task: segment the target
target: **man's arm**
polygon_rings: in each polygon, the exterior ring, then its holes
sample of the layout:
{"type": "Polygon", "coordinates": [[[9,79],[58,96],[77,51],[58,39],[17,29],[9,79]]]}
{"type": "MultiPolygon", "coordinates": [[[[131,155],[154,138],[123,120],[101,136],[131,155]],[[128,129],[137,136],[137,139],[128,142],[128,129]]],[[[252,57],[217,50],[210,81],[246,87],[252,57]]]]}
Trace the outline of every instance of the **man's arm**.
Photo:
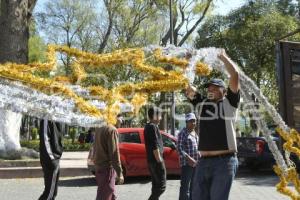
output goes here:
{"type": "Polygon", "coordinates": [[[158,163],[162,162],[163,160],[160,153],[160,151],[157,147],[157,149],[153,150],[153,153],[155,158],[158,163]]]}
{"type": "Polygon", "coordinates": [[[190,102],[191,103],[196,107],[198,103],[203,102],[204,98],[203,97],[199,92],[198,94],[196,87],[195,87],[191,85],[190,85],[186,88],[185,93],[185,94],[187,98],[190,102]]]}
{"type": "Polygon", "coordinates": [[[159,162],[159,163],[163,161],[162,156],[161,158],[161,153],[158,146],[158,139],[156,135],[156,130],[154,126],[151,126],[151,129],[149,131],[151,138],[151,142],[153,146],[153,154],[157,162],[159,162]]]}
{"type": "Polygon", "coordinates": [[[189,165],[193,167],[195,167],[196,163],[196,161],[184,151],[183,146],[185,137],[184,139],[184,133],[185,132],[181,131],[178,136],[177,149],[178,153],[184,158],[185,158],[188,164],[189,165]]]}
{"type": "Polygon", "coordinates": [[[184,139],[183,135],[184,136],[183,130],[179,133],[178,137],[177,146],[177,150],[180,155],[184,157],[186,157],[187,153],[185,152],[183,148],[184,139]]]}
{"type": "Polygon", "coordinates": [[[109,156],[111,160],[113,168],[114,168],[117,174],[118,179],[118,183],[121,184],[124,182],[124,178],[123,177],[121,164],[120,157],[119,149],[118,144],[118,134],[116,129],[114,128],[109,128],[109,132],[110,131],[112,132],[109,134],[111,137],[109,141],[108,140],[109,148],[109,156]]]}
{"type": "Polygon", "coordinates": [[[222,51],[219,56],[218,56],[220,60],[224,63],[225,67],[228,72],[230,76],[229,84],[229,88],[230,88],[232,92],[236,93],[238,92],[240,88],[239,83],[239,72],[238,68],[235,64],[228,56],[223,49],[222,51]]]}

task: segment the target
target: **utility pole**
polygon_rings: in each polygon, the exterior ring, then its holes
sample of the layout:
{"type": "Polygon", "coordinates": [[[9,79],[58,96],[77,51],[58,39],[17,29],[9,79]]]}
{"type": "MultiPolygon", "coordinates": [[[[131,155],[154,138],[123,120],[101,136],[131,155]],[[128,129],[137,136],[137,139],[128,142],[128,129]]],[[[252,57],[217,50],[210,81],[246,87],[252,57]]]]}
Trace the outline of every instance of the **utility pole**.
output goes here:
{"type": "MultiPolygon", "coordinates": [[[[175,92],[172,92],[172,96],[171,99],[172,103],[171,108],[171,115],[170,113],[171,119],[171,134],[174,135],[175,135],[175,92]]],[[[173,0],[169,0],[169,10],[170,14],[169,12],[170,18],[170,44],[173,44],[173,35],[174,31],[173,22],[173,13],[172,9],[173,5],[172,6],[173,1],[172,3],[173,0]]]]}

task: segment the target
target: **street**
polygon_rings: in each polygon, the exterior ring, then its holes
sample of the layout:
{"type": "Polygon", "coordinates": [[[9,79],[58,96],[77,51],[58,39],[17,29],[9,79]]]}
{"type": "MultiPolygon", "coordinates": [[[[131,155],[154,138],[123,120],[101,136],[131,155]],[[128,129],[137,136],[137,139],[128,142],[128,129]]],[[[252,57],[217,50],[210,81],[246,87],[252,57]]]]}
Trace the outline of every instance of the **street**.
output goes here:
{"type": "MultiPolygon", "coordinates": [[[[275,174],[271,171],[257,172],[254,173],[246,170],[240,170],[238,175],[234,182],[230,197],[230,200],[287,200],[290,199],[278,193],[275,188],[275,184],[279,181],[275,174]]],[[[1,199],[10,200],[34,200],[38,198],[43,189],[43,179],[39,178],[33,178],[29,179],[0,179],[0,189],[1,199]]],[[[95,199],[97,186],[95,180],[92,176],[86,176],[82,177],[78,177],[74,178],[68,177],[61,178],[59,185],[59,189],[57,199],[62,200],[76,199],[81,200],[90,200],[95,199]]],[[[117,186],[117,194],[119,200],[138,200],[147,199],[150,193],[151,188],[150,179],[143,177],[139,177],[137,178],[129,178],[126,180],[126,184],[117,186]]],[[[161,197],[162,200],[174,200],[178,199],[178,195],[180,184],[179,177],[169,177],[168,179],[166,192],[161,197]]]]}

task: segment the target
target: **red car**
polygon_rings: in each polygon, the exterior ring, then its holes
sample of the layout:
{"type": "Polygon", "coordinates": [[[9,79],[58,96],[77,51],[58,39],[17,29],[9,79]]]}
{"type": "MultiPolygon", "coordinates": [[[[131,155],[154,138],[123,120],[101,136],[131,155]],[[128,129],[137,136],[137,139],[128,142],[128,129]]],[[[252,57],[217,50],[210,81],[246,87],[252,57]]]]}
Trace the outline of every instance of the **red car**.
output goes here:
{"type": "MultiPolygon", "coordinates": [[[[119,138],[119,143],[120,157],[122,165],[124,176],[128,177],[131,176],[148,176],[149,174],[147,163],[146,152],[145,148],[144,135],[144,128],[118,128],[119,138]]],[[[161,131],[164,147],[164,151],[163,155],[168,175],[179,175],[180,173],[179,158],[178,154],[176,150],[176,138],[171,135],[161,131]]],[[[89,154],[88,161],[88,167],[90,171],[94,174],[95,173],[94,164],[91,158],[92,152],[93,150],[91,149],[89,154]]]]}

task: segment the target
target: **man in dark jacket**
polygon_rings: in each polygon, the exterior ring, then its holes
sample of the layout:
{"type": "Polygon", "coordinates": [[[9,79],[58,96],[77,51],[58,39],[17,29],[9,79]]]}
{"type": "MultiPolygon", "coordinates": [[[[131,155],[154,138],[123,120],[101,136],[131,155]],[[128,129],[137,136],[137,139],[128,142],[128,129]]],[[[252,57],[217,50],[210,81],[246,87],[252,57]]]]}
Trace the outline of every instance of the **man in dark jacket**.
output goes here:
{"type": "Polygon", "coordinates": [[[52,121],[48,121],[47,119],[43,119],[40,123],[40,129],[39,133],[40,143],[40,162],[43,170],[44,176],[44,183],[45,187],[42,194],[39,198],[39,200],[54,200],[57,194],[57,187],[59,176],[59,162],[63,152],[62,139],[62,134],[60,124],[52,121]]]}

